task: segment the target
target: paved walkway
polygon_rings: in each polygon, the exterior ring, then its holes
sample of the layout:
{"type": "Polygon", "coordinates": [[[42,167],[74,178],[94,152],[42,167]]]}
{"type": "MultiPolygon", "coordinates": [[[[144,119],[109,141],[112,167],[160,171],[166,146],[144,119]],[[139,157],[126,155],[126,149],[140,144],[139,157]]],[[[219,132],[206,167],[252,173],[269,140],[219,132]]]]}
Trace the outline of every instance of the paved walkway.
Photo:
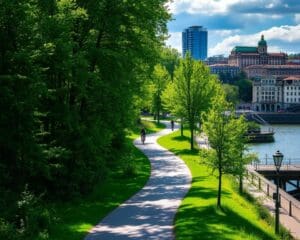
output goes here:
{"type": "Polygon", "coordinates": [[[191,182],[191,175],[189,170],[182,160],[156,143],[158,138],[171,132],[169,123],[167,129],[155,134],[147,135],[145,145],[141,145],[140,138],[134,141],[135,146],[139,148],[149,159],[151,163],[151,175],[146,185],[135,195],[113,211],[91,230],[89,235],[84,240],[123,240],[130,239],[147,240],[153,239],[166,240],[174,239],[173,224],[174,218],[177,210],[180,205],[181,201],[189,189],[191,182]]]}
{"type": "MultiPolygon", "coordinates": [[[[257,199],[260,199],[263,206],[267,208],[274,217],[275,211],[275,204],[272,198],[271,197],[267,197],[265,193],[257,189],[257,187],[253,185],[246,179],[245,183],[244,181],[244,186],[251,195],[257,199]]],[[[296,219],[288,215],[290,214],[285,210],[286,209],[280,208],[280,214],[279,218],[280,222],[285,228],[289,230],[294,239],[300,239],[300,222],[296,219]]]]}

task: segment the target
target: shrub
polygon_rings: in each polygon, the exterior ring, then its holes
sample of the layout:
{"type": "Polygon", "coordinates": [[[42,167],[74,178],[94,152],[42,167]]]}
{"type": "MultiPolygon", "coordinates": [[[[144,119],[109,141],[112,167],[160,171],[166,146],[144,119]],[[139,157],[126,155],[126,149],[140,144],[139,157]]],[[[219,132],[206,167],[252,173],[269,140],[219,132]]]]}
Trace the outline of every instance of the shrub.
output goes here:
{"type": "Polygon", "coordinates": [[[4,219],[0,218],[0,239],[11,240],[16,240],[20,239],[17,232],[16,231],[15,227],[11,224],[5,221],[4,219]]]}

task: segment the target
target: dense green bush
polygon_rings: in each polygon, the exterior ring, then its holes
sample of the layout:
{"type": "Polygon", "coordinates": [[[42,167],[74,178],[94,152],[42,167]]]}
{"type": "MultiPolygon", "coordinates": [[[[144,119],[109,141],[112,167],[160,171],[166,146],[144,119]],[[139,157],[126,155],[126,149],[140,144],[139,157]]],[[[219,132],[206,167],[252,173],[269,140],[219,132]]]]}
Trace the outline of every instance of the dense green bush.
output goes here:
{"type": "Polygon", "coordinates": [[[155,0],[148,2],[108,0],[29,0],[5,0],[0,2],[0,101],[1,105],[0,124],[0,192],[1,232],[7,234],[7,240],[12,229],[17,229],[22,236],[28,235],[30,231],[41,239],[47,238],[46,230],[51,214],[26,194],[19,200],[20,195],[26,185],[35,196],[43,195],[42,201],[65,200],[87,193],[112,170],[116,168],[118,159],[124,154],[125,129],[130,127],[135,121],[140,104],[144,85],[159,57],[159,49],[166,32],[166,23],[170,16],[164,7],[166,0],[155,0]]]}

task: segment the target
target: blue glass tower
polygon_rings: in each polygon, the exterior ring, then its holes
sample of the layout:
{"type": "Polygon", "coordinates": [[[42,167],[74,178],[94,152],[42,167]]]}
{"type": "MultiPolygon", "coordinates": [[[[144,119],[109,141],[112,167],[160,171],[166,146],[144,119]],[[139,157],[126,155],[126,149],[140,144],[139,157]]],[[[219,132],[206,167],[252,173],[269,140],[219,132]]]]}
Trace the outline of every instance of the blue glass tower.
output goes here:
{"type": "Polygon", "coordinates": [[[191,26],[183,31],[182,34],[182,49],[183,55],[184,57],[187,51],[189,51],[190,52],[192,57],[197,60],[205,60],[207,57],[207,30],[201,26],[191,26]]]}

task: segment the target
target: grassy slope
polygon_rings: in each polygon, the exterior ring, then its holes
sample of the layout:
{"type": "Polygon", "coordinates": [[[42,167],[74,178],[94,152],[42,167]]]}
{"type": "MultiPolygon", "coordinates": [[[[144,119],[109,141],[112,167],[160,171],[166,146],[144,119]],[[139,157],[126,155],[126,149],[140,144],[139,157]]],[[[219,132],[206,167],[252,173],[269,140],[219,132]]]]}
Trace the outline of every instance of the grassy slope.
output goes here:
{"type": "MultiPolygon", "coordinates": [[[[122,174],[121,169],[111,173],[107,179],[96,187],[94,192],[88,196],[83,197],[79,200],[58,205],[55,205],[54,208],[59,220],[53,227],[51,230],[50,239],[61,240],[82,240],[90,228],[96,224],[111,211],[133,195],[144,186],[150,175],[150,164],[148,160],[138,149],[133,146],[132,141],[139,136],[139,129],[137,128],[127,139],[128,142],[132,149],[132,153],[134,157],[134,163],[137,173],[136,177],[120,177],[122,174]]],[[[146,128],[147,133],[158,131],[164,128],[163,124],[158,125],[154,123],[143,121],[143,124],[146,128]]]]}
{"type": "MultiPolygon", "coordinates": [[[[181,157],[190,169],[193,177],[192,183],[192,187],[186,197],[183,201],[176,215],[175,224],[175,229],[176,239],[184,240],[195,239],[216,239],[221,240],[230,239],[249,239],[253,240],[272,239],[277,239],[274,233],[274,229],[264,221],[260,219],[258,211],[254,205],[240,196],[236,191],[229,177],[224,177],[223,183],[222,200],[223,211],[216,208],[217,194],[217,177],[213,176],[210,169],[205,166],[198,163],[200,159],[197,151],[192,152],[189,150],[189,139],[186,137],[180,137],[179,131],[159,139],[159,143],[181,157]]],[[[184,135],[189,136],[186,131],[184,135]]]]}

